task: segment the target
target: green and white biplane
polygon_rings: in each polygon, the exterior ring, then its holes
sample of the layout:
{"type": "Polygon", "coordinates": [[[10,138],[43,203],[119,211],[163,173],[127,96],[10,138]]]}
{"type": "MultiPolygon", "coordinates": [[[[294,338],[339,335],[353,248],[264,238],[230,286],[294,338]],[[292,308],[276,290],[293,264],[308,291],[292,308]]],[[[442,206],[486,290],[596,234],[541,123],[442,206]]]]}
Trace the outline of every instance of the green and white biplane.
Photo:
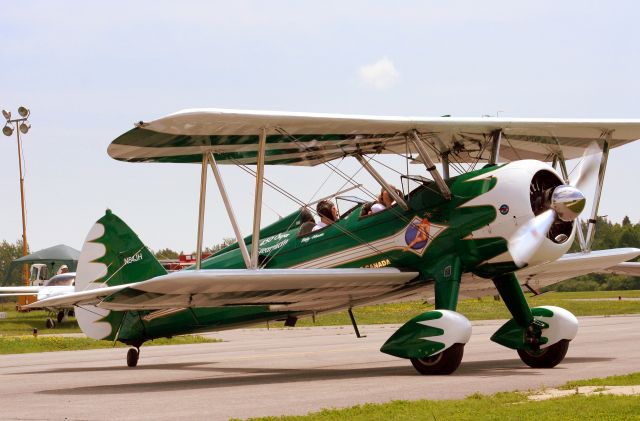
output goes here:
{"type": "Polygon", "coordinates": [[[36,302],[31,307],[74,305],[80,327],[91,338],[119,341],[132,346],[127,355],[128,366],[137,366],[140,346],[148,340],[193,332],[227,329],[273,320],[285,320],[290,327],[301,317],[348,310],[357,331],[351,308],[363,305],[435,296],[435,308],[408,321],[384,343],[380,351],[409,360],[421,374],[448,374],[458,369],[472,326],[465,316],[455,311],[459,298],[499,293],[513,317],[492,335],[492,341],[516,350],[525,363],[533,367],[553,367],[562,361],[579,326],[576,318],[562,307],[529,307],[522,289],[535,290],[570,277],[601,270],[638,274],[637,263],[621,263],[640,255],[640,249],[631,248],[590,251],[609,150],[640,138],[640,120],[507,119],[503,118],[411,118],[195,109],[182,111],[154,121],[141,123],[112,142],[107,153],[117,160],[132,162],[194,163],[201,165],[201,188],[196,251],[201,253],[207,177],[211,168],[237,241],[203,261],[198,253],[197,263],[190,269],[168,274],[134,232],[110,210],[96,222],[85,240],[78,266],[75,293],[36,302]],[[334,223],[322,229],[306,233],[300,231],[302,208],[266,227],[260,225],[265,165],[314,166],[353,156],[393,198],[396,204],[376,213],[362,212],[367,204],[358,202],[334,223]],[[256,183],[252,234],[245,238],[240,231],[219,170],[219,165],[255,166],[256,183]],[[375,154],[397,154],[424,166],[422,175],[404,175],[415,187],[400,193],[371,165],[375,154]],[[579,217],[587,201],[581,190],[590,183],[596,183],[585,233],[579,217]],[[456,163],[480,163],[484,166],[450,177],[449,168],[456,163]],[[578,178],[570,180],[565,161],[582,157],[578,178]],[[582,252],[566,254],[577,236],[582,252]]]}

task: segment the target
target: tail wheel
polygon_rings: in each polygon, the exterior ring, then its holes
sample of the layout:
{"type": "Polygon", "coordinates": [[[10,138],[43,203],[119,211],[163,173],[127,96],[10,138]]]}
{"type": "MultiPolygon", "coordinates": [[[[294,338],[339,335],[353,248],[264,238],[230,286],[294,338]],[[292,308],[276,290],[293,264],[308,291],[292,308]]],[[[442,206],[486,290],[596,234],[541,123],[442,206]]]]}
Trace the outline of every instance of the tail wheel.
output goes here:
{"type": "Polygon", "coordinates": [[[132,367],[136,367],[138,362],[139,356],[139,350],[135,348],[130,348],[127,353],[127,366],[132,367]]]}
{"type": "Polygon", "coordinates": [[[445,375],[453,373],[460,366],[464,351],[464,344],[460,343],[456,343],[444,351],[432,356],[425,358],[412,358],[411,362],[414,367],[420,374],[427,375],[445,375]]]}
{"type": "Polygon", "coordinates": [[[559,364],[565,358],[569,345],[570,340],[562,340],[557,343],[546,348],[536,351],[532,351],[521,349],[517,350],[519,356],[524,363],[533,368],[552,368],[559,364]]]}

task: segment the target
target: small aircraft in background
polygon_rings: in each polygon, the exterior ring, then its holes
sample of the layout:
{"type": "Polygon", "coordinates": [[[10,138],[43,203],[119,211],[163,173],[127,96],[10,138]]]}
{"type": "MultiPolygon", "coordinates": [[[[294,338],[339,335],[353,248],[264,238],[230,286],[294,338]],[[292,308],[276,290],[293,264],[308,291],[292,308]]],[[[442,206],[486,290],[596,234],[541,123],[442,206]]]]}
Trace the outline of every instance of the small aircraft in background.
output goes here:
{"type": "MultiPolygon", "coordinates": [[[[45,281],[43,286],[22,286],[0,287],[0,297],[17,296],[30,296],[35,295],[38,301],[70,294],[75,292],[75,286],[76,272],[68,272],[56,275],[45,281]]],[[[46,322],[46,328],[54,328],[57,320],[58,323],[62,322],[67,316],[75,314],[73,306],[48,306],[43,308],[49,312],[46,322]]]]}
{"type": "MultiPolygon", "coordinates": [[[[347,309],[358,335],[352,307],[435,296],[435,310],[427,311],[403,324],[383,345],[380,351],[409,360],[420,374],[450,374],[459,367],[472,327],[468,319],[456,310],[459,298],[499,293],[512,316],[490,339],[513,350],[531,367],[552,368],[561,362],[578,330],[578,321],[569,311],[555,306],[529,307],[522,288],[534,290],[579,275],[612,267],[640,255],[640,249],[630,248],[590,251],[609,150],[640,138],[640,120],[507,119],[503,118],[406,118],[203,109],[187,110],[150,122],[142,122],[113,141],[107,151],[112,158],[130,162],[196,163],[201,165],[200,200],[197,233],[197,260],[193,268],[168,274],[134,232],[109,209],[90,230],[82,249],[77,271],[76,293],[41,300],[28,307],[76,306],[76,316],[83,331],[92,338],[119,341],[133,346],[127,353],[127,365],[137,366],[140,346],[148,340],[193,332],[229,329],[271,320],[283,320],[292,327],[298,318],[347,309]],[[301,232],[306,203],[295,198],[298,209],[269,226],[260,227],[263,185],[286,191],[265,178],[265,165],[326,166],[355,186],[353,177],[340,171],[331,161],[354,157],[394,201],[384,210],[371,214],[366,202],[358,201],[325,228],[301,232]],[[207,173],[211,168],[237,241],[204,260],[200,256],[205,210],[207,173]],[[240,231],[218,165],[234,164],[256,175],[252,234],[246,237],[240,231]],[[402,175],[403,192],[395,189],[373,166],[376,154],[398,154],[410,162],[424,165],[424,173],[402,175]],[[591,183],[596,184],[585,234],[579,218],[587,202],[584,190],[591,183]],[[577,176],[570,179],[565,160],[583,158],[577,176]],[[566,255],[577,236],[582,251],[566,255]],[[460,175],[450,176],[451,168],[457,168],[460,175]]],[[[365,190],[369,203],[377,196],[365,190]]]]}

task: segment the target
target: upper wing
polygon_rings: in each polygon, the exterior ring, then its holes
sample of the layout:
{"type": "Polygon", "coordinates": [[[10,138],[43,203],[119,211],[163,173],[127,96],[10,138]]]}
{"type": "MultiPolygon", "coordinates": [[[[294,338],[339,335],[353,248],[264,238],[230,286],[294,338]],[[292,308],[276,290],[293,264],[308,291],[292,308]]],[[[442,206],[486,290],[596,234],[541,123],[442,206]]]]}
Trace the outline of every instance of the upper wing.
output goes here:
{"type": "Polygon", "coordinates": [[[352,269],[268,269],[256,270],[236,269],[192,270],[175,272],[138,283],[86,291],[48,300],[39,301],[27,307],[41,307],[55,305],[72,305],[92,303],[102,308],[113,310],[152,310],[188,307],[210,307],[255,305],[268,306],[271,310],[304,311],[325,311],[331,309],[347,307],[383,297],[401,296],[424,284],[412,282],[419,274],[415,272],[403,272],[393,268],[369,269],[356,268],[352,269]]]}
{"type": "Polygon", "coordinates": [[[522,284],[527,284],[535,289],[550,285],[566,279],[594,272],[600,272],[607,268],[618,265],[621,262],[634,258],[640,254],[640,250],[635,248],[621,248],[619,249],[613,249],[594,251],[587,253],[573,253],[567,254],[555,261],[544,264],[526,268],[517,272],[518,277],[522,284]]]}
{"type": "Polygon", "coordinates": [[[201,162],[203,152],[212,151],[220,163],[239,164],[255,164],[260,130],[265,128],[267,132],[265,164],[315,165],[358,152],[363,153],[405,153],[413,148],[406,140],[406,135],[415,130],[439,152],[451,151],[459,162],[475,162],[479,159],[488,159],[491,153],[490,140],[495,130],[502,130],[501,161],[532,159],[548,161],[559,152],[567,159],[578,158],[593,141],[601,140],[605,133],[612,132],[610,149],[640,138],[640,120],[620,119],[598,120],[552,119],[462,118],[389,117],[211,109],[192,109],[183,111],[149,122],[142,122],[113,141],[108,149],[109,155],[115,159],[134,162],[201,162]]]}

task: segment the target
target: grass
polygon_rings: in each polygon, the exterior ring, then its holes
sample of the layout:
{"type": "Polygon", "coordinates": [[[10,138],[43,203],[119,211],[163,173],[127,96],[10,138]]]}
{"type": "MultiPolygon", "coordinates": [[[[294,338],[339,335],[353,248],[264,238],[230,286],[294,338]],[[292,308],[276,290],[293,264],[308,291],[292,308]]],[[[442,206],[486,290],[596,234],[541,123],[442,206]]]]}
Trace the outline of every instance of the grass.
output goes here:
{"type": "Polygon", "coordinates": [[[366,404],[344,409],[327,409],[304,416],[267,417],[253,419],[267,421],[291,421],[295,420],[313,421],[318,420],[327,421],[360,420],[364,421],[385,420],[454,420],[458,421],[503,420],[535,421],[546,420],[580,421],[589,420],[638,420],[640,415],[640,399],[636,396],[623,396],[597,395],[593,396],[573,395],[568,397],[536,402],[528,401],[525,394],[510,392],[488,396],[477,394],[462,400],[434,401],[424,400],[411,402],[407,401],[394,401],[384,404],[366,404]]]}
{"type": "MultiPolygon", "coordinates": [[[[46,311],[41,311],[19,312],[15,310],[15,304],[11,303],[5,303],[0,305],[0,312],[6,312],[6,318],[0,319],[0,335],[28,335],[32,334],[34,328],[37,328],[40,334],[47,333],[82,333],[74,317],[70,317],[61,323],[56,322],[55,329],[48,329],[45,325],[48,314],[46,311]]],[[[55,315],[52,317],[55,319],[55,315]]]]}
{"type": "MultiPolygon", "coordinates": [[[[636,314],[640,313],[640,301],[575,301],[575,299],[608,298],[616,298],[620,296],[627,298],[640,298],[640,291],[590,291],[588,292],[550,292],[535,297],[528,293],[528,301],[531,306],[553,305],[565,308],[577,316],[636,314]]],[[[353,312],[359,324],[404,323],[413,317],[435,308],[433,304],[426,304],[420,300],[411,302],[375,305],[354,308],[353,312]]],[[[471,320],[509,319],[511,316],[502,301],[497,301],[492,297],[484,297],[480,299],[460,300],[457,311],[463,314],[471,320]]],[[[315,323],[309,318],[300,319],[296,326],[351,325],[347,311],[336,313],[318,316],[315,323]]],[[[276,327],[284,326],[282,322],[269,324],[276,327]]]]}
{"type": "MultiPolygon", "coordinates": [[[[575,299],[614,298],[621,296],[625,298],[640,298],[640,291],[590,291],[586,292],[550,292],[534,297],[528,296],[530,306],[553,305],[563,307],[577,316],[634,314],[640,313],[640,301],[575,301],[575,299]]],[[[44,324],[48,313],[41,311],[34,311],[27,313],[19,313],[14,310],[14,304],[0,304],[0,310],[7,313],[7,319],[0,319],[0,335],[30,335],[35,327],[41,333],[77,333],[81,332],[73,317],[51,329],[47,329],[44,324]]],[[[386,304],[354,308],[354,313],[359,324],[377,324],[390,323],[403,324],[418,314],[434,309],[433,304],[426,304],[421,301],[386,304]]],[[[495,301],[493,297],[484,297],[480,299],[460,300],[457,310],[471,320],[509,319],[511,317],[502,301],[495,301]]],[[[350,319],[346,311],[318,316],[314,322],[311,318],[304,318],[298,321],[297,326],[322,326],[351,325],[350,319]]],[[[270,327],[282,327],[284,322],[271,322],[270,327]]]]}
{"type": "Polygon", "coordinates": [[[625,375],[611,376],[603,378],[596,378],[584,380],[571,381],[560,388],[565,389],[573,389],[579,386],[625,386],[640,385],[640,372],[636,372],[625,375]]]}
{"type": "MultiPolygon", "coordinates": [[[[526,393],[506,392],[489,396],[480,394],[474,394],[464,399],[433,401],[429,400],[409,401],[394,401],[383,404],[367,404],[341,409],[326,409],[303,416],[294,416],[255,418],[254,420],[274,421],[301,420],[307,421],[352,420],[372,421],[377,420],[464,420],[509,420],[538,421],[542,419],[558,419],[571,421],[594,420],[640,420],[640,398],[636,396],[628,396],[596,395],[592,396],[576,395],[542,401],[528,401],[526,393]]],[[[640,384],[640,372],[625,376],[614,376],[601,379],[594,379],[568,383],[564,386],[571,389],[581,382],[587,385],[617,385],[640,384]]]]}
{"type": "MultiPolygon", "coordinates": [[[[113,342],[79,337],[47,336],[41,336],[36,338],[32,336],[18,336],[8,337],[0,336],[0,354],[11,354],[58,351],[81,350],[108,348],[114,347],[113,342]]],[[[151,341],[145,342],[145,346],[171,345],[220,342],[222,340],[193,335],[186,335],[184,336],[178,336],[170,339],[164,338],[151,341]]],[[[114,346],[119,347],[128,347],[119,342],[114,346]]]]}

